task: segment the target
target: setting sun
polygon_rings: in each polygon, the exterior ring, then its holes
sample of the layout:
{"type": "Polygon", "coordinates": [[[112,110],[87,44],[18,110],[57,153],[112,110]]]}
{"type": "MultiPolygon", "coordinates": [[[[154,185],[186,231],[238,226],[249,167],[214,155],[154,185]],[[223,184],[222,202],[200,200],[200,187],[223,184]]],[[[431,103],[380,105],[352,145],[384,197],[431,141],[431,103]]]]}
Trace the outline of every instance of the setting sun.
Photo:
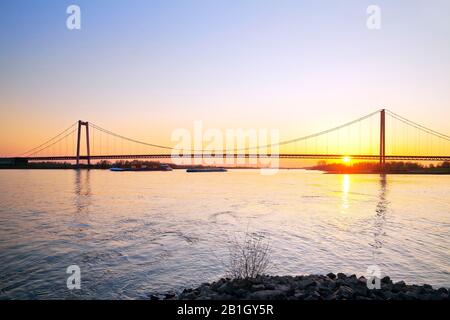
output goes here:
{"type": "Polygon", "coordinates": [[[345,164],[350,164],[351,160],[351,158],[347,156],[346,156],[342,158],[342,162],[345,164]]]}

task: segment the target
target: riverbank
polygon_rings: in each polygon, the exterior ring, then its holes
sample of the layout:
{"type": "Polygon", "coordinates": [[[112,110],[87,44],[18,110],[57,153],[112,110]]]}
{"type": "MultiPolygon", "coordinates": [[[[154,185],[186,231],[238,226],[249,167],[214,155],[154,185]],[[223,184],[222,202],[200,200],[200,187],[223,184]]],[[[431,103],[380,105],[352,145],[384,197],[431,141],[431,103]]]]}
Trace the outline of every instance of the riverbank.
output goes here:
{"type": "MultiPolygon", "coordinates": [[[[378,163],[374,162],[364,162],[347,164],[339,163],[330,163],[322,162],[314,166],[304,167],[281,167],[280,170],[292,170],[301,169],[315,171],[320,171],[329,174],[404,174],[427,175],[450,175],[450,162],[445,161],[441,163],[425,165],[419,163],[405,162],[389,162],[382,166],[378,163]]],[[[163,166],[168,166],[174,169],[181,169],[206,168],[210,166],[192,165],[178,165],[170,163],[164,163],[157,161],[140,161],[135,160],[131,161],[117,161],[113,162],[105,161],[100,161],[91,165],[83,164],[77,165],[73,163],[65,162],[35,162],[11,164],[0,164],[0,170],[17,169],[25,170],[30,169],[47,169],[52,170],[57,169],[61,169],[65,170],[70,169],[102,169],[104,170],[112,168],[138,168],[142,167],[153,168],[157,168],[163,166]]],[[[224,166],[225,169],[262,169],[257,167],[243,166],[224,166]]]]}
{"type": "Polygon", "coordinates": [[[419,174],[442,175],[450,174],[450,164],[447,160],[439,164],[434,164],[424,165],[420,163],[406,162],[388,162],[383,165],[372,162],[363,162],[347,164],[341,163],[326,163],[324,162],[311,167],[306,167],[307,170],[318,170],[330,174],[419,174]]]}
{"type": "Polygon", "coordinates": [[[450,300],[449,291],[445,288],[434,289],[429,285],[408,285],[402,281],[394,283],[389,277],[381,278],[381,289],[367,289],[367,278],[352,275],[348,276],[342,273],[335,274],[331,273],[327,275],[287,276],[259,276],[254,279],[224,279],[211,283],[205,283],[196,288],[183,290],[180,294],[170,293],[162,295],[153,295],[149,298],[156,300],[160,299],[167,300],[450,300]]]}
{"type": "MultiPolygon", "coordinates": [[[[169,163],[163,163],[155,161],[117,161],[113,163],[105,161],[101,161],[90,165],[82,164],[77,165],[72,163],[64,162],[31,162],[24,164],[16,164],[8,165],[0,164],[0,170],[34,170],[32,169],[41,170],[66,170],[70,169],[74,170],[83,169],[91,169],[108,170],[112,168],[139,168],[143,167],[152,168],[159,168],[162,166],[167,166],[173,169],[180,169],[184,170],[188,169],[209,168],[215,166],[193,165],[180,165],[169,163]]],[[[261,169],[257,167],[241,166],[222,166],[226,169],[261,169]]],[[[164,172],[168,170],[160,170],[164,172]]]]}
{"type": "MultiPolygon", "coordinates": [[[[379,174],[400,175],[450,175],[450,171],[421,171],[423,172],[417,171],[395,172],[383,172],[381,171],[377,172],[377,171],[373,172],[369,171],[354,172],[344,171],[346,170],[338,171],[332,171],[314,170],[317,171],[321,171],[325,173],[326,174],[379,174]]],[[[311,172],[311,169],[307,169],[310,170],[311,172]]]]}

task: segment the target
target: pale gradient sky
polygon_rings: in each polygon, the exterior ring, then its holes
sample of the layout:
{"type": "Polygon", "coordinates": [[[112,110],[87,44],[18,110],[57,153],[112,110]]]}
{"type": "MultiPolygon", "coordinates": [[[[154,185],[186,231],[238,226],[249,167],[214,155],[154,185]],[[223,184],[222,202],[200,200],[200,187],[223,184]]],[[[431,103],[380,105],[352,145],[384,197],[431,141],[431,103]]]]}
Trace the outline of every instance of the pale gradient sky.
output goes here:
{"type": "Polygon", "coordinates": [[[283,139],[300,136],[332,127],[385,106],[395,112],[446,134],[450,134],[450,0],[355,1],[205,0],[126,1],[122,0],[46,1],[3,0],[0,6],[0,155],[14,155],[52,136],[79,119],[89,120],[113,131],[148,141],[170,144],[170,133],[177,128],[192,128],[194,120],[202,120],[206,127],[233,128],[280,128],[283,139]],[[366,7],[375,3],[382,8],[382,30],[371,31],[366,28],[366,7]],[[82,11],[82,30],[69,31],[65,25],[67,5],[78,4],[82,11]]]}

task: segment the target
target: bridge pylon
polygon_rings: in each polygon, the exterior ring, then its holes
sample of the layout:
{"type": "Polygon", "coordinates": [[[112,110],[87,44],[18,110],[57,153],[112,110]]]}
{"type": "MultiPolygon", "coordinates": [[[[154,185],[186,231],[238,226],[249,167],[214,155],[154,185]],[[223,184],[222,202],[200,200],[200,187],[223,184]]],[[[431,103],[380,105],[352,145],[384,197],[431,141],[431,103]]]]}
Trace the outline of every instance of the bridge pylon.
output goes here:
{"type": "Polygon", "coordinates": [[[89,133],[89,123],[81,120],[79,120],[78,123],[77,143],[76,165],[79,167],[80,153],[81,132],[83,125],[86,129],[86,140],[87,162],[89,167],[90,165],[90,152],[89,133]]]}
{"type": "Polygon", "coordinates": [[[382,109],[380,112],[380,149],[379,162],[382,167],[385,165],[385,157],[386,159],[385,150],[385,109],[382,109]]]}

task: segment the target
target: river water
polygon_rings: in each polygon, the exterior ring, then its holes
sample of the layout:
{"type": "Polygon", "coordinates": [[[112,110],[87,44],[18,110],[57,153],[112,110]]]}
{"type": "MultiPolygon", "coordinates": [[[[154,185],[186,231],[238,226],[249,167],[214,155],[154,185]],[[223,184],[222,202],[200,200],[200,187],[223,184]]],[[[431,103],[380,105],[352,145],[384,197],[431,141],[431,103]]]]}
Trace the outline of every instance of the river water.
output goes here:
{"type": "Polygon", "coordinates": [[[272,264],[267,273],[283,275],[338,272],[366,275],[368,266],[377,265],[385,276],[411,283],[450,287],[450,176],[414,175],[335,175],[299,170],[281,170],[275,175],[261,175],[258,170],[231,170],[226,173],[189,173],[179,170],[171,172],[126,172],[58,170],[1,170],[0,178],[0,299],[51,299],[55,298],[146,299],[153,293],[179,290],[217,279],[225,274],[229,260],[230,243],[246,232],[257,233],[270,243],[272,264]],[[66,268],[75,264],[81,269],[81,290],[68,290],[66,268]]]}

